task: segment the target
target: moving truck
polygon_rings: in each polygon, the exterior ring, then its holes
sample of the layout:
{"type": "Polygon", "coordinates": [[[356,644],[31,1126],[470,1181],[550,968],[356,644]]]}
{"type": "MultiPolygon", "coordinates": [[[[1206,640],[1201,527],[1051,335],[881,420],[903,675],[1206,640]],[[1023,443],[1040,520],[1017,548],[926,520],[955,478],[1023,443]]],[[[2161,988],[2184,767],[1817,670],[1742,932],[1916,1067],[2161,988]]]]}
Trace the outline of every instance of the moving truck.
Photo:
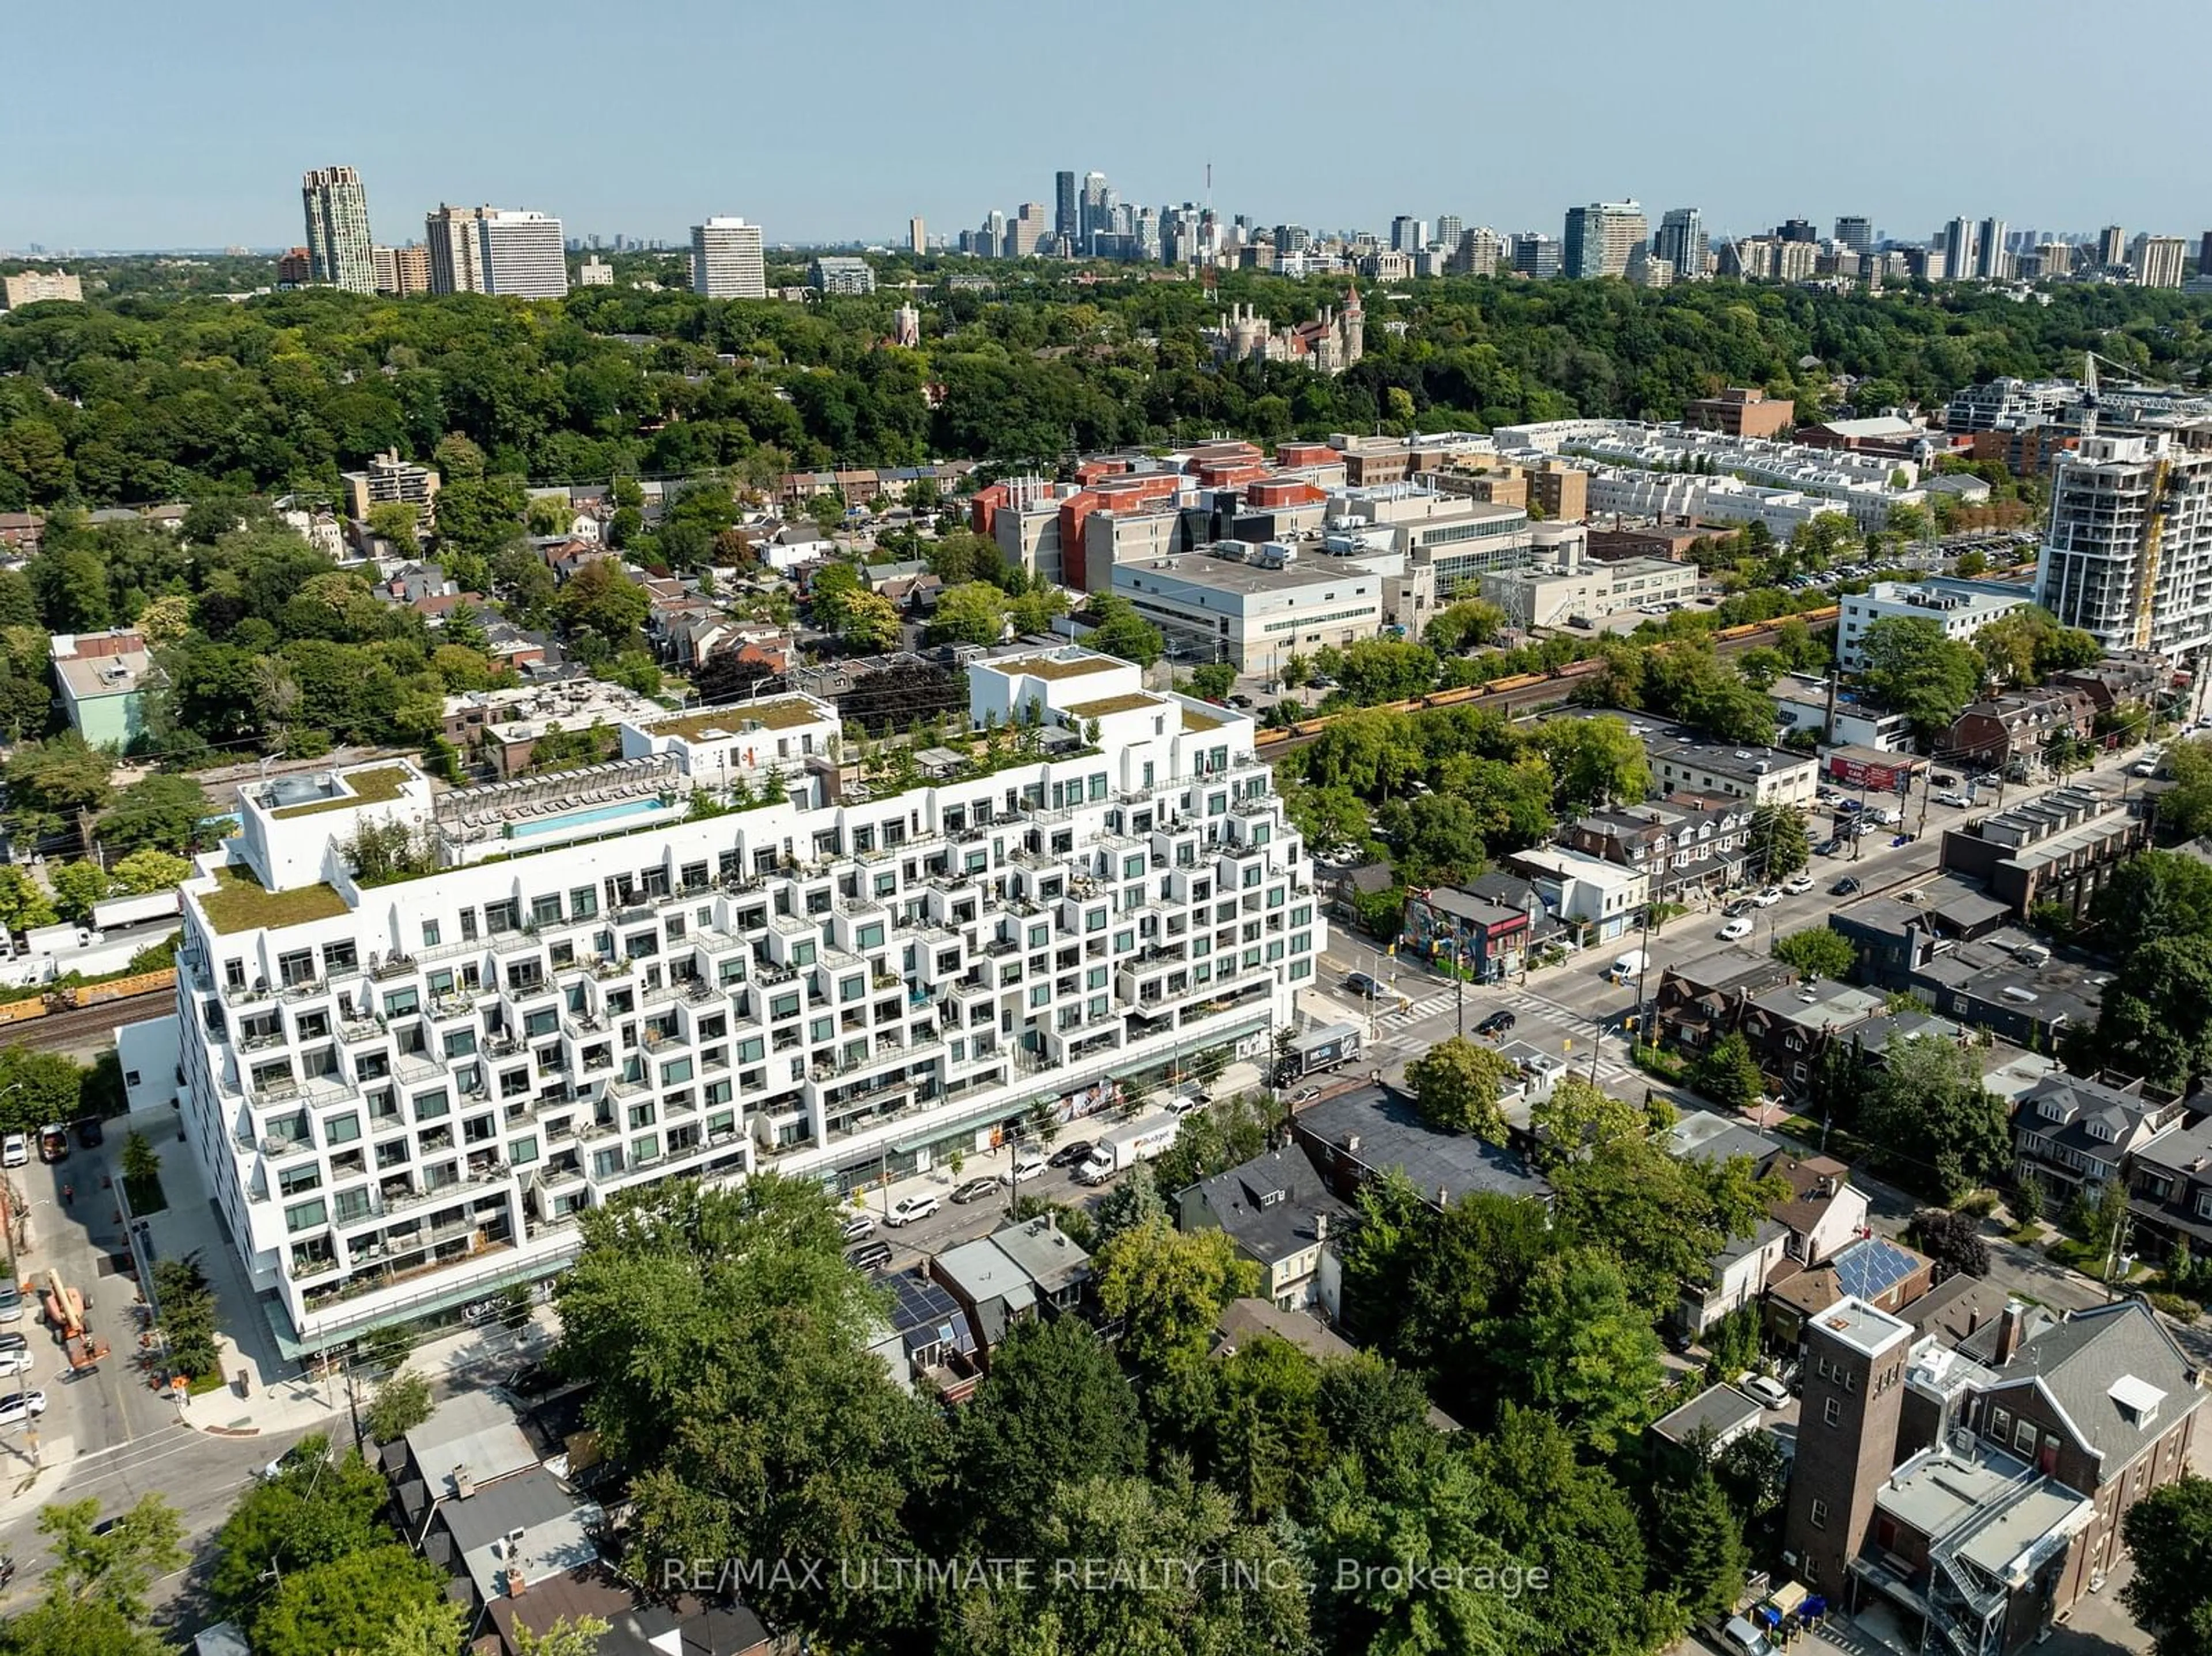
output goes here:
{"type": "Polygon", "coordinates": [[[1145,1124],[1133,1124],[1103,1133],[1095,1143],[1089,1157],[1074,1171],[1073,1179],[1086,1185],[1099,1185],[1126,1168],[1159,1155],[1174,1143],[1180,1127],[1180,1119],[1170,1116],[1167,1120],[1145,1124]]]}

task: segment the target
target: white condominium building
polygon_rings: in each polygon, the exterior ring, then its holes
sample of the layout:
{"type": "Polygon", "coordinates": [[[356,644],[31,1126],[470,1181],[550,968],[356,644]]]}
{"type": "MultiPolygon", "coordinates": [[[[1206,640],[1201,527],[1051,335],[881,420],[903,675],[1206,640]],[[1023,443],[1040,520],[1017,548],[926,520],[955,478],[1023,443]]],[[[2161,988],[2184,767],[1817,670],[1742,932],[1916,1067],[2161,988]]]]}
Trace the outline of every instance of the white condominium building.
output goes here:
{"type": "Polygon", "coordinates": [[[629,1186],[680,1174],[730,1182],[766,1168],[850,1190],[989,1148],[1042,1107],[1073,1121],[1213,1047],[1264,1053],[1327,943],[1310,865],[1241,715],[1142,688],[1134,666],[1066,647],[970,668],[975,750],[923,749],[920,786],[838,800],[836,710],[803,696],[623,728],[624,760],[585,771],[439,793],[404,760],[246,787],[241,830],[186,883],[176,1015],[119,1032],[134,1106],[170,1096],[281,1344],[303,1354],[559,1271],[576,1248],[575,1213],[629,1186]]]}
{"type": "Polygon", "coordinates": [[[356,168],[341,166],[310,171],[303,175],[302,197],[305,227],[313,282],[359,293],[376,292],[376,275],[364,189],[356,168]]]}
{"type": "Polygon", "coordinates": [[[2059,457],[2053,476],[2051,516],[2039,561],[2037,600],[2063,624],[2091,632],[2107,650],[2148,649],[2170,653],[2197,650],[2212,642],[2212,453],[2184,447],[2172,434],[2083,438],[2076,452],[2059,457]]]}
{"type": "Polygon", "coordinates": [[[478,263],[485,293],[529,299],[557,299],[567,295],[568,285],[562,221],[558,218],[532,210],[486,209],[477,220],[478,263]]]}
{"type": "Polygon", "coordinates": [[[1985,626],[2033,607],[2032,597],[2025,589],[2002,583],[1937,578],[1920,582],[1875,582],[1865,592],[1840,597],[1837,652],[1839,666],[1853,673],[1865,670],[1864,639],[1868,628],[1884,619],[1911,619],[1932,622],[1954,642],[1969,643],[1985,626]]]}
{"type": "Polygon", "coordinates": [[[766,290],[761,227],[740,217],[715,216],[692,228],[692,285],[697,294],[720,299],[765,299],[766,290]]]}

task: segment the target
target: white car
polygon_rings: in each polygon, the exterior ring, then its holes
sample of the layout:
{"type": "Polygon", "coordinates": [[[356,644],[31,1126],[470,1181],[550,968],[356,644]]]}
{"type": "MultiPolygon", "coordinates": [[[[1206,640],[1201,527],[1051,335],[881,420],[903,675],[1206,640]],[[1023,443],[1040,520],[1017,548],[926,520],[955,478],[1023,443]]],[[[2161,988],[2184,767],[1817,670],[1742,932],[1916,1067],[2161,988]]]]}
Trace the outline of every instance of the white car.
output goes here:
{"type": "Polygon", "coordinates": [[[1971,807],[1972,801],[1965,794],[1956,792],[1947,792],[1936,795],[1936,803],[1943,806],[1963,809],[1971,807]]]}
{"type": "Polygon", "coordinates": [[[1750,937],[1755,929],[1753,924],[1748,918],[1738,918],[1727,921],[1720,929],[1717,935],[1723,941],[1736,941],[1750,937]]]}
{"type": "Polygon", "coordinates": [[[1044,1157],[1032,1154],[1026,1153],[1016,1157],[1008,1176],[1010,1183],[1018,1185],[1042,1175],[1048,1165],[1044,1157]]]}
{"type": "Polygon", "coordinates": [[[27,1348],[15,1347],[0,1350],[0,1375],[27,1374],[33,1366],[32,1356],[27,1348]]]}
{"type": "Polygon", "coordinates": [[[923,1194],[902,1198],[892,1205],[884,1218],[884,1223],[890,1228],[901,1228],[937,1213],[940,1208],[939,1199],[934,1194],[923,1194]]]}
{"type": "Polygon", "coordinates": [[[1780,1382],[1769,1376],[1756,1374],[1747,1374],[1738,1381],[1738,1388],[1768,1409],[1785,1408],[1790,1401],[1790,1394],[1780,1382]]]}
{"type": "Polygon", "coordinates": [[[29,1159],[29,1143],[27,1135],[21,1133],[9,1133],[0,1143],[0,1167],[10,1168],[26,1166],[29,1159]]]}
{"type": "Polygon", "coordinates": [[[1772,907],[1782,900],[1784,894],[1779,888],[1769,886],[1753,894],[1751,900],[1756,907],[1762,908],[1772,907]]]}
{"type": "Polygon", "coordinates": [[[30,1389],[0,1397],[0,1427],[19,1425],[28,1418],[42,1415],[47,1408],[47,1399],[42,1390],[30,1389]]]}
{"type": "Polygon", "coordinates": [[[1802,871],[1791,877],[1784,883],[1784,890],[1790,895],[1802,895],[1813,891],[1815,883],[1810,875],[1802,871]]]}

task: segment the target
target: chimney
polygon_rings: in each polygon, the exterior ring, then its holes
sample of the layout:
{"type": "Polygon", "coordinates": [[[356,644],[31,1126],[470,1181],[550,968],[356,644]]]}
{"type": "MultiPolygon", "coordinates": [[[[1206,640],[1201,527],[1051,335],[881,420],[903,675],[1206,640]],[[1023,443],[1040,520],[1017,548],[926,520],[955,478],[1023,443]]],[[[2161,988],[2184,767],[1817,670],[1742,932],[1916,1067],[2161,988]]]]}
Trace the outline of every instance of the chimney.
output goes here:
{"type": "Polygon", "coordinates": [[[1328,1239],[1330,1229],[1330,1216],[1327,1211],[1317,1212],[1315,1217],[1315,1233],[1316,1240],[1325,1241],[1328,1239]]]}
{"type": "Polygon", "coordinates": [[[1449,1204],[1449,1191],[1446,1186],[1441,1183],[1437,1186],[1437,1204],[1439,1209],[1448,1208],[1449,1204]]]}
{"type": "Polygon", "coordinates": [[[507,1598],[520,1598],[525,1594],[526,1586],[522,1571],[511,1566],[501,1573],[507,1598]]]}
{"type": "Polygon", "coordinates": [[[2000,1368],[2008,1363],[2019,1349],[2025,1310],[2019,1300],[2008,1298],[1999,1319],[1993,1365],[2000,1368]]]}
{"type": "Polygon", "coordinates": [[[473,1495],[475,1487],[471,1472],[467,1465],[455,1466],[452,1474],[457,1500],[465,1500],[473,1495]]]}

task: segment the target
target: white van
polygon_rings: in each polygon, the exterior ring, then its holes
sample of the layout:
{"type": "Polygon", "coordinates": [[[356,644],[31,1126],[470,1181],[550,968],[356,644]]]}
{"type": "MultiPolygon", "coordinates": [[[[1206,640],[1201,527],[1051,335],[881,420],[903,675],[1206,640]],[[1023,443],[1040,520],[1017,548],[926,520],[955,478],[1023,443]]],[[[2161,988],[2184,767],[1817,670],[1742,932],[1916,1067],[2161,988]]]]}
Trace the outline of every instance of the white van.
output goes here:
{"type": "Polygon", "coordinates": [[[1746,1617],[1731,1617],[1720,1630],[1719,1643],[1732,1656],[1771,1656],[1772,1647],[1765,1637],[1757,1630],[1746,1617]]]}
{"type": "Polygon", "coordinates": [[[1606,975],[1615,983],[1625,983],[1641,977],[1650,963],[1648,952],[1641,949],[1632,949],[1617,957],[1606,975]]]}

